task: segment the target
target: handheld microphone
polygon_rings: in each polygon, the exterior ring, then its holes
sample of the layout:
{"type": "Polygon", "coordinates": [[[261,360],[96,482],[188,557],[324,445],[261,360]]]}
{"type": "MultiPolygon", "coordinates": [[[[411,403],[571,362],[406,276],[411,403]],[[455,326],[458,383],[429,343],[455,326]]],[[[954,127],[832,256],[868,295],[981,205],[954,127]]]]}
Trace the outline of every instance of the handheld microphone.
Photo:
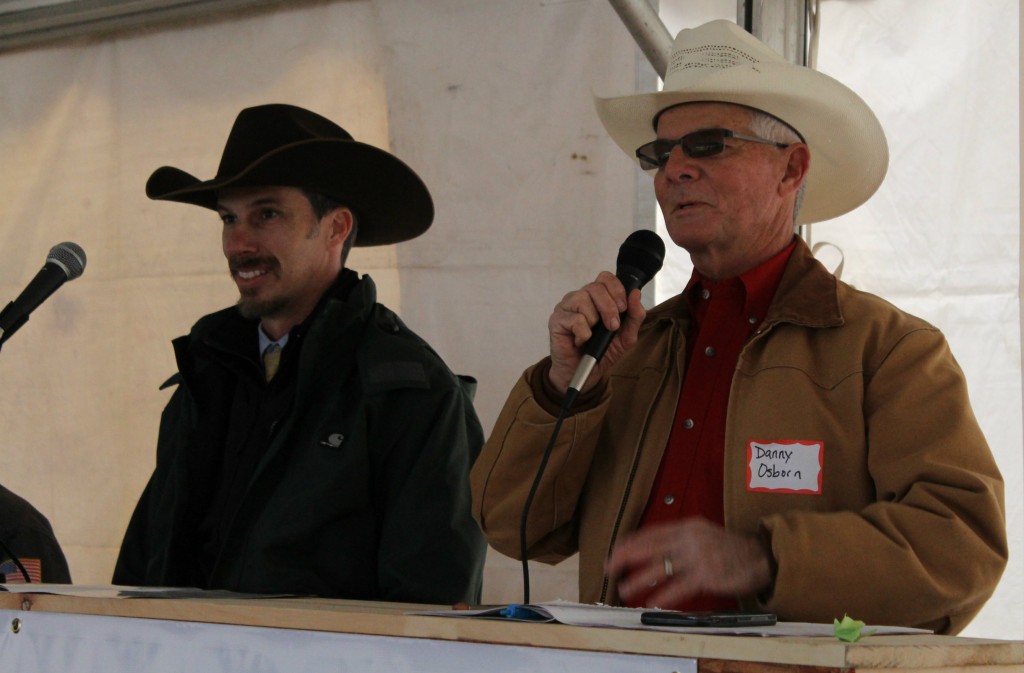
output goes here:
{"type": "MultiPolygon", "coordinates": [[[[605,353],[614,336],[600,321],[593,329],[591,338],[581,348],[584,353],[562,402],[562,406],[548,443],[541,458],[538,469],[523,507],[520,523],[520,547],[525,605],[530,602],[530,582],[527,552],[527,529],[528,515],[563,422],[592,369],[605,353]]],[[[648,230],[638,230],[630,234],[620,248],[617,259],[616,275],[625,287],[627,295],[646,284],[662,267],[665,254],[665,242],[655,233],[648,230]]]]}
{"type": "MultiPolygon", "coordinates": [[[[662,267],[665,255],[665,246],[663,240],[654,231],[638,230],[629,235],[620,248],[617,259],[616,275],[625,287],[627,296],[635,289],[643,287],[662,267]]],[[[600,320],[592,331],[592,335],[582,348],[583,356],[569,385],[569,389],[579,392],[596,364],[600,361],[616,333],[609,331],[600,320]]]]}
{"type": "Polygon", "coordinates": [[[86,262],[86,256],[83,249],[75,243],[65,242],[55,246],[49,251],[45,264],[19,296],[0,312],[0,345],[29,320],[29,314],[58,289],[65,282],[82,276],[86,262]]]}

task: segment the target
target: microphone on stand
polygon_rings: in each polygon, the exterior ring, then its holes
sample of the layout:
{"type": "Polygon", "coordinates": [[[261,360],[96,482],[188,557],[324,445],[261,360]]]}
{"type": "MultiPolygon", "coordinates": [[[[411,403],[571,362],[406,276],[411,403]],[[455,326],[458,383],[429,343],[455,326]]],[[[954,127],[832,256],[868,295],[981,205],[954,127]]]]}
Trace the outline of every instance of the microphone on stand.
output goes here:
{"type": "Polygon", "coordinates": [[[23,325],[27,322],[31,313],[63,284],[82,275],[86,262],[85,252],[77,243],[65,242],[52,247],[49,252],[44,266],[15,300],[9,303],[0,313],[0,346],[23,325]]]}

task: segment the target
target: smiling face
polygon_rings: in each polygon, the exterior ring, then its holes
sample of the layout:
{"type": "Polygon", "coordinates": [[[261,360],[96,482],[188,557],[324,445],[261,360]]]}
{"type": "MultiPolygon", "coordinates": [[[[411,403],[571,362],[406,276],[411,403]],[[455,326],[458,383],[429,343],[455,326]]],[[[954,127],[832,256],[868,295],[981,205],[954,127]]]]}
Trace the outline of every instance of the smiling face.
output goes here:
{"type": "MultiPolygon", "coordinates": [[[[655,194],[663,212],[668,232],[674,242],[688,251],[695,266],[706,277],[717,279],[738,275],[768,259],[788,245],[794,233],[793,212],[796,192],[809,166],[809,153],[804,143],[794,143],[783,149],[760,143],[728,138],[723,153],[696,159],[686,156],[678,146],[673,148],[666,164],[657,170],[654,179],[655,194]]],[[[751,111],[740,106],[718,103],[691,103],[668,109],[659,116],[657,128],[657,138],[676,139],[698,130],[722,128],[749,135],[758,135],[751,130],[751,111]]]]}
{"type": "Polygon", "coordinates": [[[351,230],[353,214],[346,208],[339,208],[318,219],[305,195],[295,187],[243,187],[221,190],[217,206],[223,223],[222,245],[231,275],[240,293],[238,308],[245,317],[260,318],[264,331],[276,340],[308,316],[342,269],[341,246],[351,230]]]}

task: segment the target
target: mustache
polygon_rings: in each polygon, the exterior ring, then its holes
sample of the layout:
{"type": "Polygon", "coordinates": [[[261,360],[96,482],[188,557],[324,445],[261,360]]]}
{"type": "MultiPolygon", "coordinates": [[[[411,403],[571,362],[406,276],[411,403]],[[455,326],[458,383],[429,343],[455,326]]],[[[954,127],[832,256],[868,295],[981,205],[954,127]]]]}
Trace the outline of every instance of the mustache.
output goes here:
{"type": "Polygon", "coordinates": [[[276,270],[279,266],[279,262],[275,257],[267,256],[242,255],[232,257],[228,259],[229,271],[233,274],[240,272],[251,270],[264,270],[271,271],[276,270]]]}

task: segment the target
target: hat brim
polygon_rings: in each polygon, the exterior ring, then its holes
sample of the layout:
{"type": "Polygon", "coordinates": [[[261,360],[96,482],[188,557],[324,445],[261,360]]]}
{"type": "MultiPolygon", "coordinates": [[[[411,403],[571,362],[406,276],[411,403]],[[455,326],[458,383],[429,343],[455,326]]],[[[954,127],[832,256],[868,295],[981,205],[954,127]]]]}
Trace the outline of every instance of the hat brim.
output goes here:
{"type": "Polygon", "coordinates": [[[248,186],[291,186],[321,194],[344,204],[357,214],[359,229],[354,246],[371,246],[391,244],[412,239],[426,231],[432,223],[434,212],[432,199],[424,183],[414,171],[393,155],[369,144],[339,139],[316,139],[294,143],[269,152],[237,174],[203,181],[177,168],[167,166],[156,169],[147,182],[145,191],[150,198],[192,204],[216,210],[219,191],[226,188],[248,186]]]}
{"type": "Polygon", "coordinates": [[[811,152],[811,164],[806,180],[807,187],[797,222],[804,224],[828,220],[849,212],[866,201],[880,187],[888,168],[888,148],[884,132],[876,116],[862,99],[845,85],[818,71],[789,64],[756,63],[723,69],[709,69],[705,75],[694,75],[683,89],[608,98],[595,97],[597,112],[607,131],[619,147],[631,157],[635,157],[635,149],[657,137],[652,123],[658,113],[672,106],[694,102],[718,102],[735,104],[762,110],[789,124],[803,137],[811,152]]]}

